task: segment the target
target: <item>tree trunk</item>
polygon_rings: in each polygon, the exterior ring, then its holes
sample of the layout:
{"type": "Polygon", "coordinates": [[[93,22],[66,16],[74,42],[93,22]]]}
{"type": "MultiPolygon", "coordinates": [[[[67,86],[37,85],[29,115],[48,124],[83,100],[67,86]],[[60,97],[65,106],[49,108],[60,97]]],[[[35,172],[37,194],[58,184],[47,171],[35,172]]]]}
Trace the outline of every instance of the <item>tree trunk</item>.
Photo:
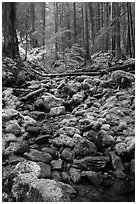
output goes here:
{"type": "MultiPolygon", "coordinates": [[[[58,31],[58,4],[56,1],[54,4],[54,10],[55,24],[55,35],[58,31]]],[[[58,47],[57,36],[55,39],[55,60],[58,60],[58,47]]]]}
{"type": "Polygon", "coordinates": [[[116,15],[117,19],[116,24],[116,58],[117,60],[121,58],[121,52],[120,37],[120,19],[119,21],[120,13],[120,9],[119,2],[114,3],[116,4],[116,15]]]}
{"type": "Polygon", "coordinates": [[[14,59],[19,56],[18,39],[17,40],[16,27],[16,3],[14,2],[3,2],[2,5],[3,24],[3,34],[4,40],[3,49],[3,53],[4,55],[9,57],[13,59],[14,59]]]}
{"type": "MultiPolygon", "coordinates": [[[[115,26],[113,27],[112,36],[112,50],[115,51],[115,31],[115,26]]],[[[115,17],[115,2],[112,2],[112,21],[115,17]]],[[[114,56],[115,54],[115,53],[114,51],[114,56]]]]}
{"type": "Polygon", "coordinates": [[[38,46],[37,38],[36,40],[34,36],[33,38],[33,34],[35,31],[35,4],[33,1],[30,6],[31,14],[31,27],[32,27],[30,35],[31,39],[30,44],[31,42],[31,45],[33,48],[38,47],[38,46]]]}
{"type": "Polygon", "coordinates": [[[130,57],[132,57],[131,44],[131,38],[130,25],[130,13],[128,7],[129,7],[128,4],[127,2],[127,4],[128,14],[127,12],[128,16],[128,28],[127,41],[127,54],[130,54],[130,57]]]}
{"type": "MultiPolygon", "coordinates": [[[[105,2],[105,6],[104,19],[104,24],[107,28],[108,25],[109,19],[109,2],[105,2]]],[[[109,48],[109,32],[107,32],[104,37],[105,38],[104,43],[104,52],[107,52],[109,48]]]]}
{"type": "Polygon", "coordinates": [[[131,36],[132,48],[133,51],[132,52],[133,57],[135,57],[135,41],[134,34],[133,23],[132,16],[131,3],[127,3],[128,5],[128,7],[130,19],[131,32],[131,36]]]}
{"type": "Polygon", "coordinates": [[[92,43],[94,44],[95,35],[94,32],[94,16],[93,11],[92,2],[88,3],[89,5],[90,20],[91,28],[91,33],[92,43]]]}
{"type": "Polygon", "coordinates": [[[85,41],[84,38],[85,40],[84,33],[84,11],[83,6],[84,8],[83,3],[82,1],[81,5],[81,9],[82,21],[82,45],[84,49],[85,47],[85,41]]]}
{"type": "Polygon", "coordinates": [[[67,32],[67,45],[70,49],[71,45],[71,40],[70,27],[70,5],[69,4],[71,3],[67,2],[66,3],[66,13],[67,11],[66,22],[67,30],[69,30],[69,32],[67,32]]]}
{"type": "Polygon", "coordinates": [[[86,46],[85,44],[86,52],[86,59],[88,60],[90,58],[89,53],[89,35],[88,22],[88,16],[87,5],[89,4],[85,3],[84,3],[85,17],[85,40],[86,46]]]}
{"type": "Polygon", "coordinates": [[[74,1],[73,5],[74,17],[74,43],[76,43],[76,38],[77,34],[76,27],[76,3],[74,1]]]}

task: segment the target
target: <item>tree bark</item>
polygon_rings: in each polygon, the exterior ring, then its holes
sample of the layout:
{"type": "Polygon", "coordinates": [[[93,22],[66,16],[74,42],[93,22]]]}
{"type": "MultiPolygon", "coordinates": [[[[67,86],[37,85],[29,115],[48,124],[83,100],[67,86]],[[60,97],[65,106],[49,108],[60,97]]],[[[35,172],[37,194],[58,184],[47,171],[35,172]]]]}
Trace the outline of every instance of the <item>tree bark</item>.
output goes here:
{"type": "Polygon", "coordinates": [[[73,3],[74,19],[74,43],[76,43],[77,30],[76,29],[76,2],[73,3]]]}
{"type": "Polygon", "coordinates": [[[2,7],[3,25],[3,34],[4,40],[3,49],[3,53],[4,55],[9,57],[13,59],[14,59],[19,56],[18,39],[17,40],[16,25],[16,3],[14,2],[4,2],[2,3],[2,7]]]}
{"type": "Polygon", "coordinates": [[[89,34],[88,21],[88,14],[87,5],[89,4],[85,3],[84,3],[85,17],[85,40],[86,46],[85,44],[86,52],[86,59],[88,60],[90,58],[89,53],[89,34]]]}
{"type": "Polygon", "coordinates": [[[117,60],[121,58],[121,52],[120,37],[120,19],[119,21],[120,15],[120,9],[119,2],[117,2],[115,3],[116,7],[116,15],[117,19],[116,24],[116,58],[117,60]]]}
{"type": "MultiPolygon", "coordinates": [[[[55,24],[55,35],[58,31],[58,4],[56,1],[54,4],[54,10],[55,24]]],[[[58,60],[58,47],[57,36],[55,39],[55,60],[58,60]]]]}

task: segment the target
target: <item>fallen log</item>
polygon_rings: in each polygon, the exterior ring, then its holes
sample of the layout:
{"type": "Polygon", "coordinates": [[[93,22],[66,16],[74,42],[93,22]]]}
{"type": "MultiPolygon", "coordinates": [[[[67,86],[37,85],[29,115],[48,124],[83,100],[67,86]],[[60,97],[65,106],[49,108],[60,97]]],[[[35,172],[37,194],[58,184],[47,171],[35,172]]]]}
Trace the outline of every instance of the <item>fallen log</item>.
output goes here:
{"type": "Polygon", "coordinates": [[[37,71],[32,68],[31,69],[33,72],[41,76],[42,77],[58,77],[73,76],[87,75],[90,76],[102,75],[107,74],[105,73],[110,72],[118,70],[122,70],[126,69],[130,67],[135,67],[135,62],[133,62],[131,63],[122,65],[118,65],[111,67],[109,67],[103,70],[101,70],[97,72],[92,72],[92,70],[87,72],[75,72],[69,73],[53,74],[44,74],[37,71]]]}
{"type": "Polygon", "coordinates": [[[37,95],[44,91],[45,89],[46,88],[42,88],[37,90],[36,90],[32,92],[21,98],[20,99],[21,101],[25,101],[29,99],[35,95],[37,95]]]}
{"type": "Polygon", "coordinates": [[[67,73],[55,74],[43,74],[31,68],[32,71],[37,74],[43,77],[59,77],[72,76],[87,75],[92,76],[101,75],[101,72],[82,72],[72,73],[74,72],[70,73],[71,72],[67,73]]]}

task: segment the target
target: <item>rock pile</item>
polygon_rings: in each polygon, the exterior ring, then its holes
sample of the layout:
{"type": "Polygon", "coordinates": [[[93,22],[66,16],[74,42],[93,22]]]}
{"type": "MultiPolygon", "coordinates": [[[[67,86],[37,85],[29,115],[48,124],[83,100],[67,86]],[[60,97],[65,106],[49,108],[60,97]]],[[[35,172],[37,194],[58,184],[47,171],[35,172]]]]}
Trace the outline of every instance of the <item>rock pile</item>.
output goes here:
{"type": "MultiPolygon", "coordinates": [[[[44,88],[40,94],[24,100],[20,100],[21,98],[15,96],[11,88],[3,91],[3,101],[2,122],[3,134],[2,138],[3,164],[3,201],[16,202],[56,202],[73,201],[78,194],[78,190],[77,186],[86,182],[91,185],[94,190],[110,186],[118,182],[122,179],[127,179],[130,175],[134,181],[135,167],[135,112],[134,82],[130,83],[130,86],[124,87],[117,90],[110,86],[103,88],[106,83],[106,76],[98,77],[81,76],[79,77],[67,77],[63,79],[57,77],[53,80],[48,78],[42,81],[29,82],[28,88],[30,93],[38,88],[44,88]]],[[[99,191],[95,191],[97,196],[99,191]]]]}

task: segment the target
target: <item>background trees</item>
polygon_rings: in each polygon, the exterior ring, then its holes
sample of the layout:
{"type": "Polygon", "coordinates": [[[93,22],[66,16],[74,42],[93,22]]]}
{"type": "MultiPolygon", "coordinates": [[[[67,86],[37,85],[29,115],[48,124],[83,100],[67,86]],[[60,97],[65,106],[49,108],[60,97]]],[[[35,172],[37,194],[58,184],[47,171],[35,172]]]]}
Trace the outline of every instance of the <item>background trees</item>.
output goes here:
{"type": "Polygon", "coordinates": [[[42,48],[43,46],[44,51],[50,55],[54,55],[53,59],[60,59],[61,56],[65,56],[66,50],[71,49],[76,42],[82,49],[86,51],[85,60],[89,59],[92,54],[100,51],[107,52],[112,49],[116,59],[120,59],[122,55],[128,55],[131,57],[135,57],[135,6],[134,2],[54,2],[41,2],[37,3],[31,2],[8,3],[4,2],[3,5],[3,38],[4,36],[3,50],[7,55],[14,58],[18,51],[16,32],[17,32],[19,41],[23,46],[27,53],[28,50],[34,48],[42,48]]]}
{"type": "Polygon", "coordinates": [[[3,47],[3,54],[9,57],[14,59],[18,54],[18,42],[16,32],[16,3],[6,2],[4,2],[2,8],[2,12],[3,28],[2,27],[3,33],[3,40],[4,38],[3,47]]]}

